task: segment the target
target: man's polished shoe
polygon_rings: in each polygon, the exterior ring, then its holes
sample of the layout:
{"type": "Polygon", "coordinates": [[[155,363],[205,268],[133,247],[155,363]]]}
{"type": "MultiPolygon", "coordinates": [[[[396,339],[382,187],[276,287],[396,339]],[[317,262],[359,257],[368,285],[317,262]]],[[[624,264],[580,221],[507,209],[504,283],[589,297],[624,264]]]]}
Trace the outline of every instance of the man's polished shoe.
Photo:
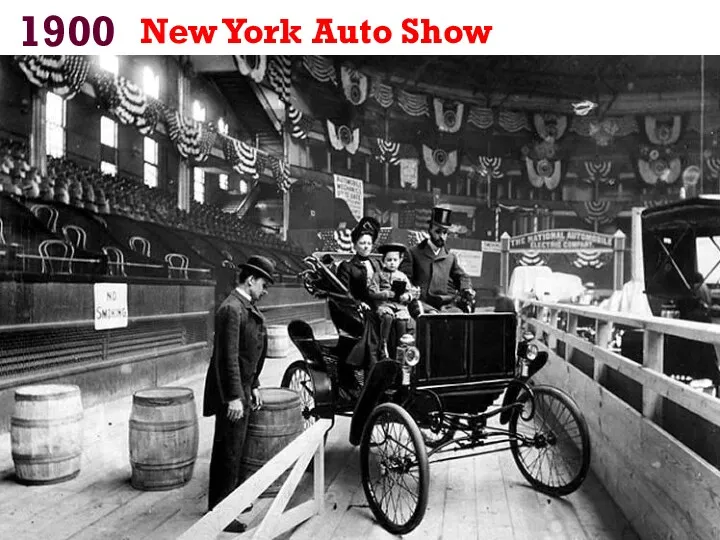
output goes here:
{"type": "Polygon", "coordinates": [[[235,533],[241,533],[245,532],[247,528],[246,524],[241,522],[236,519],[234,519],[230,524],[223,529],[224,532],[235,533]]]}

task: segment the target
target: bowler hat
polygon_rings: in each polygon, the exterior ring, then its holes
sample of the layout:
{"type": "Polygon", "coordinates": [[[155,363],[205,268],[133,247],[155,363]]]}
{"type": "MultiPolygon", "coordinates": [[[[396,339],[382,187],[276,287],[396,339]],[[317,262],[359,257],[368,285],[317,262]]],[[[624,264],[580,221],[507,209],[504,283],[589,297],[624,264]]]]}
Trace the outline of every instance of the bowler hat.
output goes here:
{"type": "Polygon", "coordinates": [[[272,276],[275,271],[275,266],[274,262],[267,258],[262,256],[251,256],[247,261],[239,266],[240,269],[249,269],[252,273],[256,273],[267,280],[270,284],[274,284],[274,279],[272,276]]]}
{"type": "Polygon", "coordinates": [[[389,243],[381,245],[377,249],[378,253],[384,255],[389,252],[395,252],[404,253],[408,250],[403,244],[397,243],[389,243]]]}
{"type": "Polygon", "coordinates": [[[432,213],[431,224],[435,224],[440,225],[445,227],[449,227],[452,225],[450,219],[452,211],[448,209],[440,207],[433,207],[432,213]]]}
{"type": "Polygon", "coordinates": [[[351,239],[353,243],[356,243],[363,234],[370,234],[372,238],[373,243],[377,240],[380,230],[380,223],[374,218],[368,216],[361,218],[358,224],[351,233],[351,239]]]}

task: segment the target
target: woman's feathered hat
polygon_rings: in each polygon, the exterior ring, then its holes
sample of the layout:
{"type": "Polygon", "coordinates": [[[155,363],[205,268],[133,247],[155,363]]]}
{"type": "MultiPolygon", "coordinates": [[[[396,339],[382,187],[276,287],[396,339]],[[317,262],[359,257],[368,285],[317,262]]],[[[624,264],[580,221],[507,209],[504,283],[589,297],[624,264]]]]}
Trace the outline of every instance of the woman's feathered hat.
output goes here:
{"type": "Polygon", "coordinates": [[[351,233],[351,239],[354,245],[362,235],[367,234],[371,235],[373,243],[376,243],[380,230],[380,224],[374,217],[365,217],[361,218],[358,224],[351,233]]]}

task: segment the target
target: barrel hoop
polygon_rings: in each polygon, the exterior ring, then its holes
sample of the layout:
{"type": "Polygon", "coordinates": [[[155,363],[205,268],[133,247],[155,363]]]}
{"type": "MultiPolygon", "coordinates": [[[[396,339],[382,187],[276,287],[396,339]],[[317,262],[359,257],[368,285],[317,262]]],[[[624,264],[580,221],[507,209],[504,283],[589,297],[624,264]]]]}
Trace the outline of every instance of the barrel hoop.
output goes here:
{"type": "Polygon", "coordinates": [[[289,436],[296,435],[304,431],[302,427],[298,428],[298,425],[275,425],[271,426],[265,425],[250,425],[248,428],[248,432],[253,434],[266,435],[270,438],[277,438],[277,436],[289,436]],[[288,431],[289,427],[293,429],[293,431],[288,431]]]}
{"type": "Polygon", "coordinates": [[[12,452],[13,460],[17,463],[31,462],[35,464],[41,464],[58,463],[75,459],[80,457],[82,452],[78,450],[78,452],[59,454],[40,454],[36,455],[30,454],[23,454],[15,452],[12,452]]]}
{"type": "Polygon", "coordinates": [[[198,426],[198,420],[188,420],[168,422],[145,422],[133,419],[130,419],[130,428],[137,431],[162,432],[166,432],[175,431],[186,428],[198,426]]]}
{"type": "Polygon", "coordinates": [[[133,403],[140,405],[146,405],[154,407],[161,407],[185,404],[193,401],[194,397],[192,393],[168,397],[154,397],[133,395],[133,403]]]}
{"type": "Polygon", "coordinates": [[[132,467],[138,470],[154,471],[173,470],[192,466],[195,463],[196,459],[194,456],[193,458],[179,462],[177,462],[170,464],[165,463],[161,464],[143,463],[134,461],[131,463],[132,467]]]}
{"type": "Polygon", "coordinates": [[[81,422],[83,418],[83,413],[79,413],[74,415],[59,418],[45,419],[31,419],[11,417],[11,427],[24,427],[28,428],[39,427],[46,427],[62,425],[68,425],[81,422]]]}
{"type": "Polygon", "coordinates": [[[292,399],[284,402],[274,403],[263,402],[261,410],[276,411],[288,410],[292,410],[296,408],[301,409],[301,402],[299,397],[296,394],[292,399]]]}
{"type": "Polygon", "coordinates": [[[16,392],[15,395],[15,401],[30,401],[35,402],[48,401],[60,398],[66,398],[71,397],[80,396],[79,390],[69,390],[69,391],[46,394],[41,394],[37,395],[33,394],[27,394],[16,392]]]}

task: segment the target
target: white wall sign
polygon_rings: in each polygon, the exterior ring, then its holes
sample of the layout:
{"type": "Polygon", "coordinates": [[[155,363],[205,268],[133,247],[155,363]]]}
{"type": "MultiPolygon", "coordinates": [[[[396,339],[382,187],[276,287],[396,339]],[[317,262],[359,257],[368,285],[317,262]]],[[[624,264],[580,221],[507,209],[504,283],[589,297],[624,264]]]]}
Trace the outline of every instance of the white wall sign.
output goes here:
{"type": "Polygon", "coordinates": [[[103,330],[117,328],[124,328],[128,326],[127,284],[123,283],[96,283],[94,286],[94,317],[96,330],[103,330]]]}
{"type": "Polygon", "coordinates": [[[450,251],[456,255],[460,266],[470,277],[480,277],[482,274],[483,251],[452,249],[450,251]]]}
{"type": "Polygon", "coordinates": [[[364,196],[363,181],[358,179],[335,174],[334,177],[335,197],[346,201],[351,212],[358,221],[363,217],[364,209],[364,196]]]}

